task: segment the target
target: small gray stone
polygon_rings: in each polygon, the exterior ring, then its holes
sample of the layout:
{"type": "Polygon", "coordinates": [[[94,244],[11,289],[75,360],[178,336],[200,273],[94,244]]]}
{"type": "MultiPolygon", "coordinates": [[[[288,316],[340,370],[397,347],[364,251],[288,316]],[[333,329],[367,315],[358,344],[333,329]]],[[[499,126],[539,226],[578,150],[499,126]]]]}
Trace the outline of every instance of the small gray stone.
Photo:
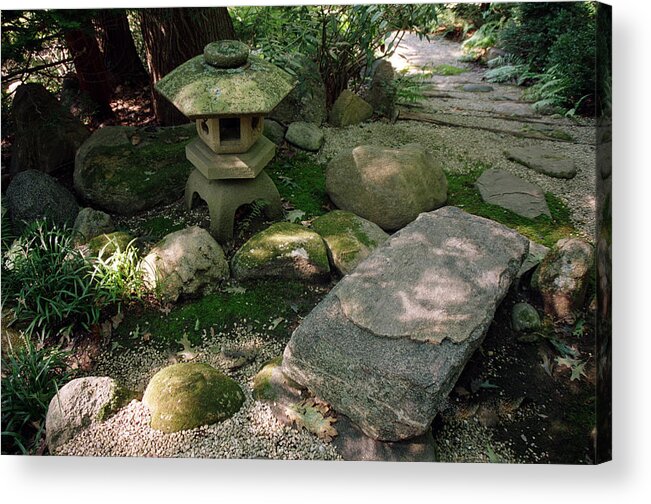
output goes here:
{"type": "Polygon", "coordinates": [[[72,226],[79,212],[79,207],[73,195],[52,177],[40,171],[34,170],[27,170],[19,173],[15,176],[7,188],[6,201],[12,223],[17,230],[23,230],[25,223],[45,218],[59,227],[72,226]]]}
{"type": "Polygon", "coordinates": [[[373,108],[370,104],[354,93],[348,90],[344,90],[337,99],[333,105],[329,117],[329,123],[336,127],[343,127],[363,122],[371,118],[373,114],[373,108]]]}
{"type": "Polygon", "coordinates": [[[85,243],[94,238],[102,234],[111,233],[115,228],[112,218],[104,212],[88,207],[81,209],[73,225],[73,231],[76,236],[76,240],[81,243],[85,243]]]}
{"type": "Polygon", "coordinates": [[[531,146],[527,147],[518,147],[510,148],[504,152],[507,158],[543,174],[556,178],[572,179],[576,176],[577,170],[574,161],[564,156],[560,155],[538,146],[531,146]]]}
{"type": "Polygon", "coordinates": [[[279,145],[282,143],[285,137],[286,128],[284,128],[281,124],[274,120],[265,118],[264,123],[263,135],[273,142],[274,144],[279,145]]]}
{"type": "Polygon", "coordinates": [[[445,208],[424,214],[389,239],[338,284],[295,330],[284,352],[282,367],[284,373],[351,419],[367,436],[386,441],[398,441],[418,436],[426,432],[471,355],[479,346],[493,318],[495,310],[507,291],[527,252],[528,240],[510,229],[495,222],[468,214],[454,207],[445,208]]]}
{"type": "Polygon", "coordinates": [[[55,454],[58,447],[95,422],[103,420],[111,411],[120,407],[119,401],[124,399],[121,388],[114,380],[108,377],[86,377],[72,380],[61,388],[57,394],[50,401],[46,417],[46,440],[50,453],[55,454]]]}
{"type": "Polygon", "coordinates": [[[467,92],[482,92],[480,93],[490,92],[494,90],[493,86],[488,85],[478,84],[465,84],[462,89],[467,92]]]}
{"type": "Polygon", "coordinates": [[[541,322],[539,314],[533,306],[527,303],[518,303],[513,306],[511,314],[511,324],[514,331],[521,332],[529,332],[537,330],[541,327],[541,322]]]}
{"type": "Polygon", "coordinates": [[[484,202],[500,206],[526,218],[533,219],[541,215],[551,216],[544,193],[540,187],[502,170],[485,170],[476,182],[476,186],[484,202]]]}
{"type": "Polygon", "coordinates": [[[222,248],[206,230],[197,226],[170,233],[157,243],[142,261],[140,268],[143,272],[145,284],[166,301],[175,301],[182,295],[191,296],[210,292],[217,288],[220,282],[229,277],[229,267],[222,248]]]}
{"type": "Polygon", "coordinates": [[[519,271],[518,272],[517,277],[518,279],[537,266],[538,266],[550,250],[549,248],[543,245],[536,242],[530,240],[529,245],[529,252],[519,271]]]}
{"type": "Polygon", "coordinates": [[[302,149],[315,152],[319,150],[323,144],[324,140],[324,135],[319,126],[313,123],[301,122],[294,122],[289,125],[285,137],[288,142],[302,149]]]}

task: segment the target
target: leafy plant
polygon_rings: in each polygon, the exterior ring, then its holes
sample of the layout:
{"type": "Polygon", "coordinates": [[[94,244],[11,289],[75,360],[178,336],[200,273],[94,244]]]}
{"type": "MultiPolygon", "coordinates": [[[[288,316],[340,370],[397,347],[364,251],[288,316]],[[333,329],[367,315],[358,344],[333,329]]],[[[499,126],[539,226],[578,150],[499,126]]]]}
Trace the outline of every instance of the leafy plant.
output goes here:
{"type": "Polygon", "coordinates": [[[424,73],[408,74],[408,69],[404,69],[399,72],[398,76],[394,79],[394,83],[396,91],[396,102],[399,104],[413,104],[421,101],[425,98],[423,88],[425,79],[432,75],[428,72],[424,73]]]}
{"type": "Polygon", "coordinates": [[[58,332],[68,336],[74,329],[81,328],[89,331],[90,326],[98,322],[101,309],[106,300],[93,277],[93,266],[74,248],[71,234],[64,230],[55,226],[49,227],[45,220],[30,224],[4,257],[3,293],[14,306],[17,321],[27,324],[25,331],[28,336],[40,331],[44,336],[54,335],[58,332]]]}
{"type": "Polygon", "coordinates": [[[38,447],[45,428],[45,418],[50,400],[66,382],[73,377],[66,363],[67,353],[61,350],[35,346],[31,339],[25,337],[25,345],[14,352],[8,352],[7,357],[2,359],[2,426],[3,452],[28,454],[38,447]]]}
{"type": "Polygon", "coordinates": [[[141,299],[144,291],[143,271],[139,269],[139,256],[134,239],[122,250],[117,240],[106,243],[99,252],[98,257],[93,260],[93,278],[108,303],[134,299],[141,299]]]}

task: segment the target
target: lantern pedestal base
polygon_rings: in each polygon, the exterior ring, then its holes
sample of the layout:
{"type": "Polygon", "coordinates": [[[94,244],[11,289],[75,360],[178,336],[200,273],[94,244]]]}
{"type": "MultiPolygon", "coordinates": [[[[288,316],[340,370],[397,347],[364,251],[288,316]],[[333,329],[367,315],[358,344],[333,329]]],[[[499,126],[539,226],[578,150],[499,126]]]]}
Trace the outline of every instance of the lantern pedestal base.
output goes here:
{"type": "Polygon", "coordinates": [[[264,200],[267,204],[264,209],[265,215],[270,219],[280,218],[283,214],[279,192],[270,177],[263,171],[254,179],[232,179],[210,180],[203,175],[199,170],[195,169],[190,175],[186,184],[185,195],[185,203],[188,210],[193,208],[197,196],[204,200],[208,205],[210,217],[210,233],[219,243],[225,243],[233,238],[234,217],[236,211],[241,205],[250,204],[257,200],[264,200]]]}

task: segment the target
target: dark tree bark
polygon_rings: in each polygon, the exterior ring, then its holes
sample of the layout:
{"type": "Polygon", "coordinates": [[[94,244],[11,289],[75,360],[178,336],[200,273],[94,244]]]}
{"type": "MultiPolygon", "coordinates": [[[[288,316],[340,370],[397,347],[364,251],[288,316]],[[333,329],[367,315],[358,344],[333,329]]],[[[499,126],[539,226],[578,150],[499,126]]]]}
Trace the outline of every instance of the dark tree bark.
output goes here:
{"type": "Polygon", "coordinates": [[[121,84],[130,84],[136,86],[144,86],[148,84],[149,77],[138,55],[136,48],[129,26],[125,9],[101,9],[96,16],[96,24],[99,30],[98,37],[104,56],[106,67],[113,77],[115,82],[121,84]]]}
{"type": "Polygon", "coordinates": [[[64,37],[69,50],[73,58],[75,68],[79,83],[80,89],[88,94],[98,106],[97,117],[101,119],[113,116],[110,104],[113,91],[109,75],[104,63],[103,56],[98,46],[97,39],[86,30],[80,29],[74,29],[65,31],[64,37]]]}
{"type": "Polygon", "coordinates": [[[189,59],[202,53],[205,45],[216,40],[231,39],[235,37],[233,25],[226,7],[216,8],[174,8],[144,9],[140,11],[141,25],[152,87],[152,97],[156,116],[160,125],[172,125],[184,123],[188,121],[176,108],[156,92],[153,85],[172,70],[189,59]]]}

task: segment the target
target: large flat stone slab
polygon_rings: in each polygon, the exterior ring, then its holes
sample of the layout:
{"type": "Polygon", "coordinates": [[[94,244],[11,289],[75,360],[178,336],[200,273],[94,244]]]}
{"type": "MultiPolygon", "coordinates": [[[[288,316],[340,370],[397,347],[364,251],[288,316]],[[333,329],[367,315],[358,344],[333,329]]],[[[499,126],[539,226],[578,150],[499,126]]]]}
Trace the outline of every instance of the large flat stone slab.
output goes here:
{"type": "Polygon", "coordinates": [[[509,210],[519,215],[530,219],[534,219],[541,215],[551,216],[543,190],[539,187],[505,171],[499,170],[487,170],[476,180],[476,186],[483,200],[487,203],[493,204],[509,210]]]}
{"type": "Polygon", "coordinates": [[[446,207],[422,215],[379,247],[350,274],[343,279],[306,318],[293,334],[284,352],[283,371],[288,377],[309,389],[348,417],[369,437],[386,441],[402,441],[425,433],[459,376],[466,362],[482,341],[498,306],[519,269],[528,250],[528,240],[512,230],[490,220],[470,215],[455,207],[446,207]]]}
{"type": "Polygon", "coordinates": [[[505,152],[506,157],[511,160],[545,175],[556,178],[572,179],[576,176],[577,170],[574,161],[568,158],[547,149],[535,146],[528,147],[515,147],[507,149],[505,152]]]}

